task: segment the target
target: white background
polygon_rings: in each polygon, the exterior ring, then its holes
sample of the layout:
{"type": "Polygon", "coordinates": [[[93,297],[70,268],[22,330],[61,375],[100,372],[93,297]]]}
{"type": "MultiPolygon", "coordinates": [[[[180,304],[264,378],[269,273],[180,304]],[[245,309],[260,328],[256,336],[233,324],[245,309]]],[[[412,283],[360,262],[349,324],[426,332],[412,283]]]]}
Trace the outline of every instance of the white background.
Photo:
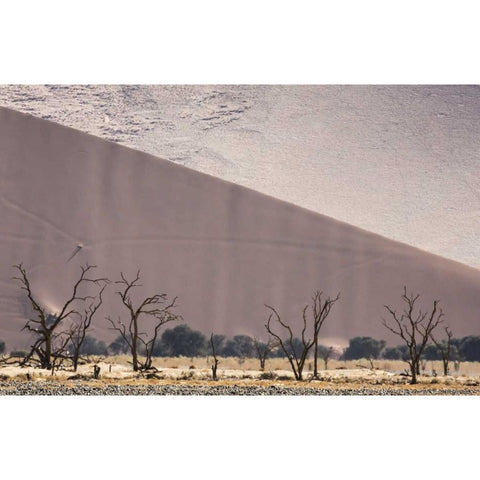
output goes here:
{"type": "MultiPolygon", "coordinates": [[[[479,83],[478,58],[478,18],[471,2],[422,2],[404,1],[391,8],[386,1],[338,1],[328,8],[316,2],[256,2],[245,0],[235,5],[222,1],[177,1],[160,7],[158,2],[77,2],[17,2],[15,7],[0,6],[1,83],[409,83],[479,83]]],[[[158,477],[189,478],[300,478],[310,476],[345,478],[470,478],[476,474],[479,398],[356,398],[82,398],[13,398],[0,398],[0,452],[4,478],[139,478],[158,477]]]]}

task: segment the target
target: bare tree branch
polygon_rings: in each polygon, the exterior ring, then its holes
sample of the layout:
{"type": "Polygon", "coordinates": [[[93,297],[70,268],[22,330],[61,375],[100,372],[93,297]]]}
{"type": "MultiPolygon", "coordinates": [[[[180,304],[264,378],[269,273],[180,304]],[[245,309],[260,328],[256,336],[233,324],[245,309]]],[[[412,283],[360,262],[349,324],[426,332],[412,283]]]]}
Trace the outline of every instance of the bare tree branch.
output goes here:
{"type": "Polygon", "coordinates": [[[139,282],[140,280],[140,270],[138,270],[134,280],[129,280],[122,271],[120,275],[121,280],[114,282],[124,287],[116,292],[129,314],[129,319],[127,325],[119,319],[116,323],[109,317],[106,318],[110,324],[112,329],[118,332],[127,344],[130,350],[132,357],[132,365],[134,371],[143,371],[152,369],[152,359],[153,353],[160,329],[164,324],[174,321],[182,319],[181,315],[176,314],[172,311],[176,306],[177,296],[168,304],[167,294],[157,294],[145,298],[135,307],[131,297],[132,289],[142,286],[139,282]],[[149,317],[155,319],[152,335],[148,339],[147,332],[140,332],[140,318],[149,317]],[[144,360],[140,360],[140,354],[139,347],[143,346],[144,360]]]}
{"type": "Polygon", "coordinates": [[[42,368],[54,369],[58,358],[65,357],[65,352],[68,342],[72,337],[71,325],[80,314],[77,308],[89,300],[93,301],[90,307],[94,310],[90,312],[90,321],[100,305],[96,308],[92,307],[96,297],[89,295],[81,295],[80,292],[83,287],[89,284],[101,287],[101,293],[109,282],[108,278],[91,278],[87,275],[97,267],[93,265],[82,266],[80,276],[74,284],[70,297],[65,301],[58,314],[47,311],[35,297],[32,291],[25,267],[21,263],[14,266],[21,275],[13,278],[20,283],[20,288],[25,291],[30,304],[37,317],[27,321],[22,330],[26,330],[34,334],[34,342],[29,352],[22,362],[22,366],[31,361],[37,361],[42,368]],[[60,337],[64,340],[59,341],[60,337]]]}
{"type": "Polygon", "coordinates": [[[415,314],[416,303],[420,296],[412,293],[408,296],[406,286],[405,286],[401,297],[405,305],[402,313],[400,314],[388,305],[384,306],[387,311],[390,315],[390,325],[386,319],[382,318],[382,324],[390,331],[401,338],[405,343],[408,348],[409,356],[408,362],[412,376],[411,384],[417,383],[417,376],[420,371],[420,360],[426,345],[433,332],[442,321],[444,314],[442,310],[438,308],[439,300],[434,300],[432,309],[430,313],[419,310],[415,314]]]}
{"type": "Polygon", "coordinates": [[[274,307],[264,304],[272,312],[269,317],[265,326],[267,331],[276,341],[288,359],[296,380],[303,380],[303,371],[306,359],[311,348],[314,344],[314,340],[306,337],[307,322],[305,312],[306,314],[306,306],[302,312],[303,318],[303,325],[301,335],[302,349],[298,354],[294,342],[294,336],[291,327],[281,320],[280,316],[274,307]],[[272,317],[274,316],[277,322],[288,332],[288,336],[286,340],[282,339],[281,336],[272,329],[272,317]]]}
{"type": "Polygon", "coordinates": [[[71,326],[70,335],[71,342],[70,343],[72,350],[72,359],[74,371],[77,371],[79,361],[82,347],[86,337],[87,331],[90,327],[93,319],[98,310],[101,306],[103,302],[103,293],[107,285],[104,285],[100,290],[98,296],[98,300],[93,302],[88,305],[83,314],[78,314],[79,320],[78,322],[71,326]]]}
{"type": "Polygon", "coordinates": [[[440,352],[442,359],[444,374],[445,376],[449,374],[449,363],[451,359],[451,341],[453,336],[452,332],[447,325],[444,330],[445,330],[447,336],[447,340],[439,342],[434,338],[433,333],[430,333],[430,337],[433,342],[437,347],[440,352]]]}
{"type": "Polygon", "coordinates": [[[266,344],[258,341],[258,339],[254,336],[254,345],[260,364],[260,371],[264,371],[267,358],[271,351],[278,347],[279,347],[279,343],[270,338],[266,344]]]}
{"type": "Polygon", "coordinates": [[[219,362],[219,361],[216,355],[214,338],[214,334],[212,332],[210,339],[210,345],[213,358],[213,363],[211,367],[212,371],[212,378],[213,380],[217,380],[217,370],[219,362]]]}
{"type": "MultiPolygon", "coordinates": [[[[324,300],[322,300],[323,291],[316,291],[312,298],[312,307],[314,330],[314,368],[313,377],[318,379],[318,359],[319,337],[320,331],[323,325],[330,313],[333,306],[340,299],[340,292],[333,298],[328,297],[324,300]]],[[[328,357],[327,360],[324,359],[326,366],[328,362],[328,357]]]]}

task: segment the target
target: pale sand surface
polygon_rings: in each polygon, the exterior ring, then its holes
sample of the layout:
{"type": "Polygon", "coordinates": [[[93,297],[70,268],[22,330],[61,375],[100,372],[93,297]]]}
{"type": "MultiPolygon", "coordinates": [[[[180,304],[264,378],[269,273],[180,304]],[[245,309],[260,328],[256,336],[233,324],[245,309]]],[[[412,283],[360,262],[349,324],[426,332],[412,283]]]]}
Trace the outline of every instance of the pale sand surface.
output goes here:
{"type": "Polygon", "coordinates": [[[480,104],[479,86],[464,85],[366,85],[108,85],[0,85],[0,104],[42,118],[46,118],[245,186],[386,236],[480,268],[480,232],[477,228],[480,208],[480,160],[479,156],[480,104]]]}
{"type": "MultiPolygon", "coordinates": [[[[143,287],[134,297],[166,292],[171,297],[179,295],[177,311],[192,328],[207,332],[256,335],[264,340],[267,315],[265,303],[275,306],[283,317],[298,327],[303,307],[317,288],[332,296],[341,291],[341,298],[322,329],[323,338],[340,338],[344,344],[353,336],[371,336],[397,344],[399,340],[380,325],[385,302],[399,309],[403,284],[422,295],[420,302],[423,308],[429,308],[433,299],[438,298],[446,313],[445,319],[457,337],[478,333],[478,312],[480,308],[480,271],[385,238],[265,195],[63,126],[0,107],[0,285],[1,323],[0,336],[10,349],[28,346],[30,341],[21,330],[30,312],[22,291],[12,280],[12,264],[23,261],[38,300],[55,312],[67,297],[83,263],[98,264],[98,274],[116,281],[121,271],[132,277],[140,267],[143,287]]],[[[115,318],[125,314],[113,287],[106,289],[104,302],[90,334],[110,342],[113,335],[104,319],[107,314],[115,318]]]]}
{"type": "MultiPolygon", "coordinates": [[[[128,358],[122,356],[109,359],[99,359],[94,363],[81,363],[76,373],[67,365],[53,372],[29,366],[23,367],[16,365],[1,365],[0,374],[7,379],[27,379],[27,373],[33,381],[64,381],[72,377],[81,380],[93,380],[93,366],[97,365],[101,368],[100,381],[111,383],[131,383],[142,382],[150,377],[149,373],[155,375],[154,381],[183,381],[202,382],[211,380],[211,361],[205,358],[165,358],[155,359],[154,365],[157,370],[144,373],[134,372],[128,362],[128,358]]],[[[324,382],[342,383],[357,382],[402,384],[408,382],[408,377],[399,374],[408,371],[406,362],[378,360],[373,362],[373,370],[366,360],[344,362],[330,361],[328,370],[319,369],[319,378],[324,382]]],[[[221,381],[269,381],[273,384],[280,381],[293,381],[294,377],[287,361],[283,359],[273,359],[267,362],[264,373],[258,367],[258,362],[254,359],[238,362],[237,358],[221,358],[218,368],[218,376],[221,381]]],[[[453,363],[451,375],[443,377],[441,361],[427,362],[420,378],[420,384],[456,384],[461,385],[471,382],[480,383],[480,362],[461,362],[459,372],[453,372],[453,363]],[[437,376],[432,375],[435,369],[437,376]]],[[[312,362],[307,362],[304,372],[304,379],[308,381],[312,380],[312,362]]]]}

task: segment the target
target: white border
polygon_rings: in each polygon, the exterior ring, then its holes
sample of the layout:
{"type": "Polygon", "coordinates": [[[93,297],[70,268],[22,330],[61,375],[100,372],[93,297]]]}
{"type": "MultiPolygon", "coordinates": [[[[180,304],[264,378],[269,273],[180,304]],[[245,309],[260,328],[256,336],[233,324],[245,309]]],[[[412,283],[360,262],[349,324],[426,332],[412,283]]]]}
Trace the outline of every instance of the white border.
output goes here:
{"type": "MultiPolygon", "coordinates": [[[[329,3],[244,0],[235,4],[223,1],[130,2],[86,1],[71,4],[49,0],[42,2],[25,1],[0,6],[1,83],[447,83],[480,83],[478,55],[478,17],[473,2],[422,2],[405,0],[393,6],[384,1],[339,1],[329,3]]],[[[119,479],[171,474],[175,478],[301,478],[310,474],[357,478],[468,478],[475,472],[476,444],[470,433],[479,431],[479,397],[351,398],[178,398],[13,398],[0,398],[2,417],[0,448],[4,461],[2,473],[8,477],[41,479],[62,476],[72,480],[89,476],[119,479]]]]}
{"type": "Polygon", "coordinates": [[[380,0],[322,2],[299,0],[295,2],[280,0],[274,2],[251,0],[233,3],[219,0],[160,2],[139,0],[135,2],[84,0],[79,4],[69,4],[59,0],[25,1],[0,6],[1,83],[303,83],[480,83],[477,50],[479,39],[478,18],[474,1],[449,2],[442,0],[422,2],[407,0],[394,4],[380,0]]]}
{"type": "Polygon", "coordinates": [[[87,477],[121,479],[161,477],[206,479],[227,478],[231,479],[262,478],[284,479],[332,476],[336,478],[388,478],[392,480],[408,478],[433,478],[437,479],[468,478],[476,471],[477,433],[480,427],[479,417],[471,413],[478,409],[478,397],[422,397],[410,398],[388,397],[158,397],[9,397],[0,399],[3,414],[0,450],[4,455],[3,474],[8,473],[7,478],[34,478],[40,480],[54,478],[83,479],[87,477]]]}

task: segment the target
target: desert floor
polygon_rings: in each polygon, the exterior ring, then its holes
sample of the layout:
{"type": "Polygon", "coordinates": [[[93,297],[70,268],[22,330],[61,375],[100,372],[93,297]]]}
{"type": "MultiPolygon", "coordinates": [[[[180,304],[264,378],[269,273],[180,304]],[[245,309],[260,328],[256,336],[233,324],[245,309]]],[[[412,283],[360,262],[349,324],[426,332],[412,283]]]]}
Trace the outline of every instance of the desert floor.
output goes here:
{"type": "Polygon", "coordinates": [[[313,379],[313,362],[307,362],[304,372],[304,381],[296,381],[286,359],[275,359],[267,360],[265,371],[261,372],[257,359],[221,358],[218,366],[217,381],[212,381],[211,358],[157,358],[154,362],[157,371],[150,373],[133,372],[127,356],[88,358],[75,373],[69,365],[53,373],[33,367],[20,367],[16,365],[4,365],[0,367],[0,393],[29,394],[46,394],[71,394],[69,389],[81,385],[88,390],[75,390],[76,394],[90,394],[88,389],[93,388],[99,394],[111,394],[113,386],[121,389],[113,394],[251,394],[327,394],[347,391],[352,395],[419,394],[457,394],[480,395],[480,363],[461,363],[458,371],[443,377],[441,362],[427,362],[417,385],[410,385],[408,377],[404,375],[407,367],[406,362],[378,360],[371,363],[365,360],[344,362],[330,360],[327,370],[319,371],[319,379],[313,379]],[[93,365],[97,365],[101,368],[98,380],[93,378],[93,365]],[[174,388],[189,387],[177,392],[174,388]],[[128,388],[140,388],[140,393],[128,388]],[[53,387],[56,393],[51,393],[53,387]],[[151,389],[144,392],[147,387],[151,389]]]}

